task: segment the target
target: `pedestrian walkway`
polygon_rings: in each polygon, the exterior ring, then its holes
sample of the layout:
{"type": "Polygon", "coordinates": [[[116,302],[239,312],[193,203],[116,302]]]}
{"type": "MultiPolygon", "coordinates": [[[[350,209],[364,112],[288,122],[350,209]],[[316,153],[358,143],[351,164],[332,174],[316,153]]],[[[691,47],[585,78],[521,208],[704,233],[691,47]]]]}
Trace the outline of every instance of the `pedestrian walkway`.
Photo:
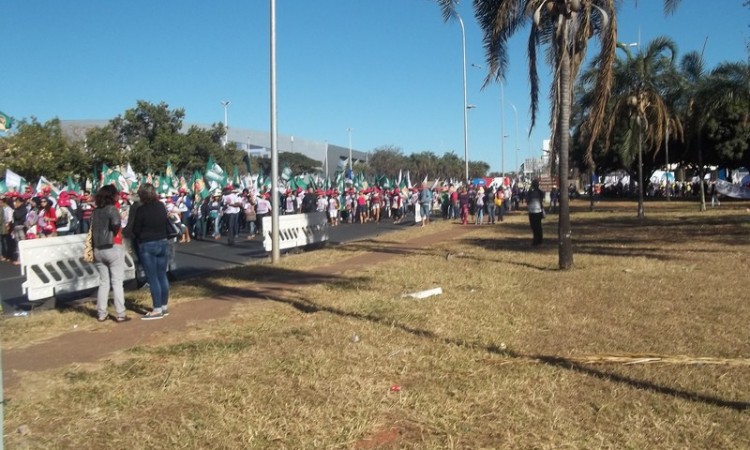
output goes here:
{"type": "Polygon", "coordinates": [[[402,243],[385,245],[380,249],[341,260],[329,265],[306,271],[304,276],[295,276],[294,286],[289,284],[288,272],[267,278],[242,291],[242,295],[228,295],[199,299],[182,303],[170,309],[169,319],[157,321],[147,321],[134,320],[127,323],[91,331],[75,331],[26,347],[3,351],[3,372],[5,389],[13,389],[21,380],[24,372],[36,372],[62,367],[68,364],[92,363],[118,351],[141,345],[147,345],[157,341],[153,336],[183,331],[197,321],[204,321],[226,317],[237,303],[250,301],[283,300],[284,294],[295,286],[326,282],[363,267],[387,262],[393,258],[460,237],[475,229],[471,227],[450,227],[444,230],[423,235],[402,243]]]}

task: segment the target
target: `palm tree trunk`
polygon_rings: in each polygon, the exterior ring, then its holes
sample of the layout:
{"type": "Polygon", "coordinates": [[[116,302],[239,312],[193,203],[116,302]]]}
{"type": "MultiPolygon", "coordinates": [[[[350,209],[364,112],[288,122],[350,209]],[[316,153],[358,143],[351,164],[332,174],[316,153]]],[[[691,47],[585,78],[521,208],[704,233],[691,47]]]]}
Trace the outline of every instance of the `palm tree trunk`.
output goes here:
{"type": "Polygon", "coordinates": [[[644,217],[644,193],[643,170],[642,151],[643,129],[643,125],[642,120],[638,120],[638,181],[639,185],[638,196],[638,206],[637,217],[642,220],[644,217]]]}
{"type": "MultiPolygon", "coordinates": [[[[558,232],[559,236],[559,268],[564,270],[571,269],[573,265],[572,235],[571,231],[569,201],[568,184],[569,158],[569,149],[570,141],[569,137],[571,104],[571,65],[570,56],[568,52],[567,39],[562,37],[562,51],[560,79],[560,89],[561,101],[559,135],[560,145],[558,173],[560,191],[558,232]]],[[[565,36],[566,32],[561,34],[565,36]]]]}

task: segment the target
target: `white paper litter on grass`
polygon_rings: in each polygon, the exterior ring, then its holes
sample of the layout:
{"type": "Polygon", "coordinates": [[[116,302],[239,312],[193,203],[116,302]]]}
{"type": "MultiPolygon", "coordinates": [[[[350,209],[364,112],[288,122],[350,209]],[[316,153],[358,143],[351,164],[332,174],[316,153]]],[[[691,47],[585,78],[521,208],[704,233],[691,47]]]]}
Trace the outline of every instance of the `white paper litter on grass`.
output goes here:
{"type": "Polygon", "coordinates": [[[402,297],[409,297],[419,299],[421,299],[437,295],[442,295],[443,291],[441,287],[430,289],[416,292],[402,295],[402,297]]]}

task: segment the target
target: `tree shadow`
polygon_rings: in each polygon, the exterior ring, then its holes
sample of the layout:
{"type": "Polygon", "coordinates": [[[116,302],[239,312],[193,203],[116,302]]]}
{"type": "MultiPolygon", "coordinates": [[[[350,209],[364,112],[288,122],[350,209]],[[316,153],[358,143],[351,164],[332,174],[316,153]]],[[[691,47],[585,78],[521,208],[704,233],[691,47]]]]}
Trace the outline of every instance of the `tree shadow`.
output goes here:
{"type": "MultiPolygon", "coordinates": [[[[670,397],[738,411],[745,411],[750,410],[750,402],[726,400],[718,397],[657,384],[652,382],[633,378],[612,372],[592,368],[560,356],[550,355],[526,355],[507,349],[492,345],[450,337],[441,336],[432,331],[412,326],[387,317],[344,310],[339,308],[318,304],[302,296],[297,298],[281,295],[276,291],[266,292],[262,289],[233,288],[233,293],[237,295],[256,295],[260,293],[270,300],[286,304],[297,310],[306,314],[313,314],[323,312],[342,317],[369,322],[401,330],[417,337],[429,339],[448,345],[483,351],[508,358],[520,360],[535,360],[552,367],[568,370],[604,381],[625,385],[635,389],[651,392],[670,397]]],[[[337,276],[332,278],[337,281],[337,276]]]]}

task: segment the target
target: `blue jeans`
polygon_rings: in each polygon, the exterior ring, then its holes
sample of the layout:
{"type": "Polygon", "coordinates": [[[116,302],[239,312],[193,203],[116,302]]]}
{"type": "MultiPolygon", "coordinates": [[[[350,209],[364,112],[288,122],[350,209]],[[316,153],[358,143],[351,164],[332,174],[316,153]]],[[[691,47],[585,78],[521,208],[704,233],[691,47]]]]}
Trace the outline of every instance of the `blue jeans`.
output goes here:
{"type": "Polygon", "coordinates": [[[234,245],[236,235],[237,235],[238,222],[238,218],[239,214],[237,213],[225,213],[225,217],[227,221],[228,229],[227,236],[228,234],[228,245],[234,245]]]}
{"type": "Polygon", "coordinates": [[[169,257],[167,240],[164,239],[156,241],[139,242],[139,251],[140,263],[142,264],[149,284],[154,310],[161,310],[162,307],[167,307],[169,294],[169,283],[167,277],[167,269],[169,257]]]}

